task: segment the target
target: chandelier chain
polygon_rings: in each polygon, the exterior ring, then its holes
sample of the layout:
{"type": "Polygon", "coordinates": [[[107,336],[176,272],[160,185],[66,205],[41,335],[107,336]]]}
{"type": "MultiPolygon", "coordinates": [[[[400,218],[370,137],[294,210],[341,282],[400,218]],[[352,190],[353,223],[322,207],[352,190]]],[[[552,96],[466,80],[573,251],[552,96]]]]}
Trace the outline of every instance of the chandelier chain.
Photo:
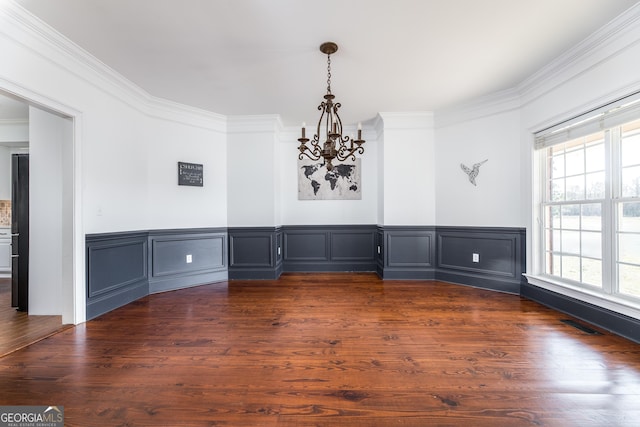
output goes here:
{"type": "Polygon", "coordinates": [[[330,94],[331,94],[331,62],[330,55],[327,55],[327,93],[330,94]]]}

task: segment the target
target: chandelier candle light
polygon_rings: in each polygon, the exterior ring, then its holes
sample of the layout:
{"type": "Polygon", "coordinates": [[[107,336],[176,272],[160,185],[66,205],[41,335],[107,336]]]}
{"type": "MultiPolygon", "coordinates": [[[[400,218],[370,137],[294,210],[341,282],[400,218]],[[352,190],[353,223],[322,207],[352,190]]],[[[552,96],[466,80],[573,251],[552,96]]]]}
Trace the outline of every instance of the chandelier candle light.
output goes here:
{"type": "Polygon", "coordinates": [[[328,172],[333,169],[333,160],[344,161],[350,158],[355,161],[356,153],[360,154],[364,153],[361,125],[358,123],[357,138],[342,135],[343,127],[338,111],[342,104],[333,101],[335,97],[331,92],[331,60],[330,56],[338,50],[337,43],[327,42],[320,45],[320,51],[327,55],[327,92],[318,108],[322,112],[317,127],[316,133],[311,141],[305,136],[305,123],[302,124],[300,143],[298,148],[300,161],[305,156],[314,161],[323,158],[328,172]],[[321,128],[324,127],[324,143],[320,147],[321,128]]]}

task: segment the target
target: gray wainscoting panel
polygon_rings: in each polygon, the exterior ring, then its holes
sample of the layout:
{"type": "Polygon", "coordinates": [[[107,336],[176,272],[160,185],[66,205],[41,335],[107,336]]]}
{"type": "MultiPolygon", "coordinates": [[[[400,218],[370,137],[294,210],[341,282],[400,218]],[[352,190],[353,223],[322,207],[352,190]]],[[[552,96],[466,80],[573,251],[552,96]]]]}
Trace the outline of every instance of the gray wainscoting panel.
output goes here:
{"type": "Polygon", "coordinates": [[[148,294],[147,241],[147,234],[143,232],[86,235],[87,275],[87,319],[92,319],[99,315],[117,308],[148,294]]]}
{"type": "Polygon", "coordinates": [[[330,259],[330,235],[328,230],[320,230],[311,228],[299,229],[289,229],[285,227],[284,232],[284,256],[285,264],[289,264],[293,262],[321,262],[328,263],[330,259]]]}
{"type": "Polygon", "coordinates": [[[91,319],[154,292],[158,292],[220,281],[227,280],[227,254],[226,229],[220,228],[159,230],[107,233],[86,235],[87,265],[87,319],[91,319]],[[186,255],[192,255],[192,263],[186,263],[186,255]]]}
{"type": "Polygon", "coordinates": [[[362,261],[371,263],[375,256],[374,251],[376,234],[371,230],[357,231],[346,231],[336,230],[331,233],[331,259],[334,261],[358,262],[362,261]]]}
{"type": "Polygon", "coordinates": [[[339,272],[358,271],[376,271],[375,246],[377,227],[372,225],[336,225],[332,226],[282,226],[284,249],[283,270],[289,272],[302,272],[325,271],[339,272]]]}
{"type": "Polygon", "coordinates": [[[174,238],[152,238],[153,268],[152,275],[156,277],[223,268],[225,264],[224,257],[225,253],[224,248],[225,241],[224,236],[200,236],[202,237],[174,238]],[[190,257],[189,261],[186,259],[190,257]]]}
{"type": "Polygon", "coordinates": [[[151,275],[149,279],[151,293],[159,292],[225,280],[228,278],[227,267],[227,236],[226,229],[210,228],[208,229],[196,229],[154,230],[149,233],[151,275]],[[192,262],[186,262],[189,255],[192,262]]]}
{"type": "Polygon", "coordinates": [[[279,227],[243,227],[241,228],[228,228],[229,240],[229,279],[277,279],[282,272],[283,248],[282,233],[279,227]]]}
{"type": "Polygon", "coordinates": [[[519,294],[521,285],[524,281],[522,274],[525,270],[525,230],[517,228],[459,227],[437,227],[438,252],[437,263],[436,279],[512,293],[519,294]],[[477,258],[474,262],[474,253],[477,258]]]}
{"type": "Polygon", "coordinates": [[[382,228],[383,232],[383,243],[380,249],[383,256],[382,275],[383,279],[417,279],[428,280],[434,278],[435,251],[435,227],[417,226],[387,226],[382,228]]]}

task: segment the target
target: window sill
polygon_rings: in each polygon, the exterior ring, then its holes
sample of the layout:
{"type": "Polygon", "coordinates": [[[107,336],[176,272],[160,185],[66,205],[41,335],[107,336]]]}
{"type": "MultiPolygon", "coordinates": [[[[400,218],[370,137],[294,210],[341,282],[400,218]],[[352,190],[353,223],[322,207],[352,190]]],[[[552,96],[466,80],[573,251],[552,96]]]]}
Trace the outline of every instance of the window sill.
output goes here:
{"type": "Polygon", "coordinates": [[[626,299],[610,295],[602,294],[591,290],[560,282],[544,276],[524,274],[529,284],[551,291],[606,309],[635,319],[640,321],[640,304],[626,299]]]}

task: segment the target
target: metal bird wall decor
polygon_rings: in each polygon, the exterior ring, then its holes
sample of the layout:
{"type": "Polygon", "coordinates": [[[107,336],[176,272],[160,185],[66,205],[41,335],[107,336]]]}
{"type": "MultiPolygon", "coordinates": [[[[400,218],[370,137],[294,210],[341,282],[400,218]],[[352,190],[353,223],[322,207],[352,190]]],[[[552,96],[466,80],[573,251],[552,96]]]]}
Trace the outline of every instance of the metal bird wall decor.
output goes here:
{"type": "Polygon", "coordinates": [[[476,184],[475,180],[478,175],[480,166],[489,160],[485,159],[484,161],[474,164],[473,164],[472,168],[470,168],[465,165],[461,163],[460,166],[463,171],[467,174],[470,182],[475,186],[476,186],[476,184]]]}

